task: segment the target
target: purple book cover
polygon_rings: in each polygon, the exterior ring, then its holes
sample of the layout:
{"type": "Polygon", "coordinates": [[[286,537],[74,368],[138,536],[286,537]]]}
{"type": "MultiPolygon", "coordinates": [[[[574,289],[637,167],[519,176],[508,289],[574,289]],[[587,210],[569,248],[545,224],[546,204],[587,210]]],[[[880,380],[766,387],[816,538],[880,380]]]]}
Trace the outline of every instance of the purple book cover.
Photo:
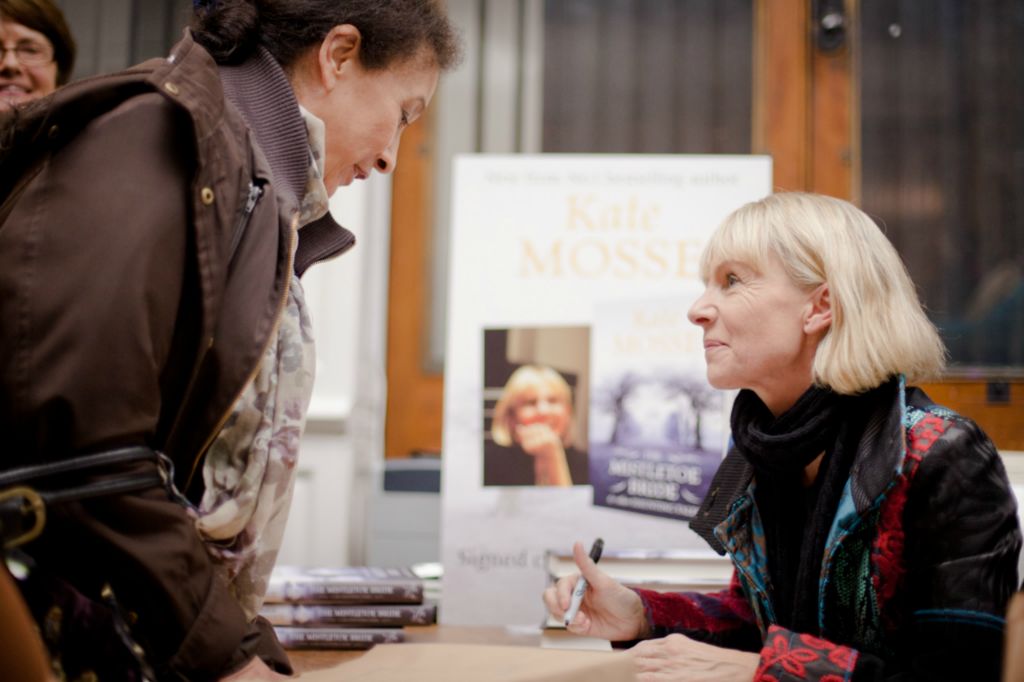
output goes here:
{"type": "Polygon", "coordinates": [[[283,647],[290,649],[368,649],[377,644],[386,643],[399,643],[405,641],[405,632],[400,628],[357,628],[335,627],[300,627],[274,626],[275,633],[283,647]]]}
{"type": "Polygon", "coordinates": [[[291,566],[276,566],[271,575],[265,599],[268,603],[288,602],[305,603],[365,604],[418,604],[423,602],[423,581],[408,568],[356,567],[333,567],[306,568],[291,566]]]}
{"type": "Polygon", "coordinates": [[[707,384],[701,330],[687,321],[688,299],[680,298],[609,302],[596,306],[591,341],[590,481],[594,489],[594,505],[664,517],[688,520],[695,516],[724,452],[728,436],[728,412],[731,396],[707,384]]]}
{"type": "Polygon", "coordinates": [[[289,626],[296,625],[392,626],[433,624],[436,619],[436,604],[429,602],[421,604],[327,604],[281,603],[265,604],[260,611],[260,615],[273,625],[289,626]]]}

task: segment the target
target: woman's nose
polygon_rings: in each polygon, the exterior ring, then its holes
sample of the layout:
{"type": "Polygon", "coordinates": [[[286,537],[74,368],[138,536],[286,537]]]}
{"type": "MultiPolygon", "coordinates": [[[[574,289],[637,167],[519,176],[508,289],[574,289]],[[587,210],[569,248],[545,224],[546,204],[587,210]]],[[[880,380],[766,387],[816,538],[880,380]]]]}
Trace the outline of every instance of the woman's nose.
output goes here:
{"type": "Polygon", "coordinates": [[[21,63],[18,58],[16,51],[12,48],[4,48],[1,60],[0,58],[0,65],[5,71],[10,70],[20,70],[21,67],[21,63]]]}
{"type": "Polygon", "coordinates": [[[702,327],[710,322],[713,310],[709,303],[707,289],[706,291],[692,304],[687,313],[688,320],[694,324],[702,327]]]}
{"type": "Polygon", "coordinates": [[[391,173],[395,170],[397,163],[397,154],[399,146],[399,141],[397,138],[388,148],[378,156],[375,165],[377,171],[382,174],[387,174],[391,173]]]}

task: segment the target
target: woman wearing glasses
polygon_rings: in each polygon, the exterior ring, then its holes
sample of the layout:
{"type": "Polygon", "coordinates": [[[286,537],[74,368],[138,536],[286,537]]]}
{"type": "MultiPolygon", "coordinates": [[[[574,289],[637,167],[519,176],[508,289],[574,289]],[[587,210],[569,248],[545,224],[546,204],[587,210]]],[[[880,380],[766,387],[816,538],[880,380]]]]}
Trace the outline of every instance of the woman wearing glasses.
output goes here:
{"type": "Polygon", "coordinates": [[[68,81],[73,69],[76,47],[63,15],[58,7],[49,0],[0,0],[0,87],[0,112],[47,95],[68,81]]]}

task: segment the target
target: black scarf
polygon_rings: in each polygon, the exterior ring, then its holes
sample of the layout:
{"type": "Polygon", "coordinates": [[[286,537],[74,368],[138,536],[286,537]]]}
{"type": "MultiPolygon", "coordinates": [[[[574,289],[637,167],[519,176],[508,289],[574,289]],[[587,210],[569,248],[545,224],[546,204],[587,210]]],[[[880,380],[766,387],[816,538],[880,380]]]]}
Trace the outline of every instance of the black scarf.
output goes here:
{"type": "Polygon", "coordinates": [[[854,457],[856,429],[852,423],[856,398],[841,396],[827,389],[812,387],[787,411],[776,419],[754,392],[743,389],[736,398],[731,415],[732,434],[738,450],[755,470],[755,499],[765,531],[768,570],[772,585],[772,600],[778,624],[800,632],[818,634],[817,611],[819,578],[827,537],[854,457]],[[803,470],[824,451],[816,479],[809,489],[802,484],[803,470]]]}

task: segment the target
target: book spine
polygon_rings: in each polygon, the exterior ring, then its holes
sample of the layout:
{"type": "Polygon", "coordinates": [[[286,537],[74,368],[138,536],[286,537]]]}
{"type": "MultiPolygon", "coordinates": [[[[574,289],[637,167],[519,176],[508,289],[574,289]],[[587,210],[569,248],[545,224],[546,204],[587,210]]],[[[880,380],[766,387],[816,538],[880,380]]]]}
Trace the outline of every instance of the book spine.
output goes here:
{"type": "Polygon", "coordinates": [[[405,605],[367,605],[295,604],[265,604],[259,613],[273,625],[322,625],[375,626],[425,625],[434,623],[436,619],[436,605],[432,603],[405,605]]]}
{"type": "Polygon", "coordinates": [[[405,633],[402,629],[390,628],[292,627],[277,626],[273,629],[284,648],[295,649],[336,649],[340,650],[351,649],[368,649],[377,644],[386,643],[399,643],[405,641],[405,633]]]}
{"type": "Polygon", "coordinates": [[[293,603],[374,604],[421,604],[423,600],[423,584],[400,584],[353,582],[302,582],[271,583],[264,600],[273,603],[289,602],[293,603]]]}

